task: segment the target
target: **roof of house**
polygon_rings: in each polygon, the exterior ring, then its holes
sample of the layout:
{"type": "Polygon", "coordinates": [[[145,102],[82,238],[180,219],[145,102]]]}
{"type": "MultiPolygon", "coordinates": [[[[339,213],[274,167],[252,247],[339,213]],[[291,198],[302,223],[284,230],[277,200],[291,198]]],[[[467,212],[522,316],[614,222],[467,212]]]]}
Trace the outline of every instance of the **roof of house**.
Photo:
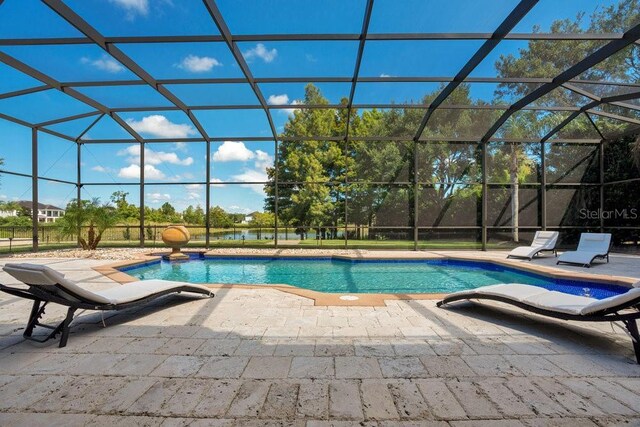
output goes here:
{"type": "MultiPolygon", "coordinates": [[[[64,209],[48,204],[38,203],[38,209],[41,210],[55,210],[64,211],[64,209]]],[[[31,209],[32,207],[32,201],[22,200],[15,202],[22,207],[27,209],[31,209]]]]}

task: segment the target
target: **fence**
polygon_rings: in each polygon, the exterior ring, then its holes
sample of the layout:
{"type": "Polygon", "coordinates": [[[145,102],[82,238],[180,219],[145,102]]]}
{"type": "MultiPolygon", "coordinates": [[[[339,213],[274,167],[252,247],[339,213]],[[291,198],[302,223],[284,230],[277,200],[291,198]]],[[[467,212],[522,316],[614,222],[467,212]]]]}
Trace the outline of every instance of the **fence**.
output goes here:
{"type": "MultiPolygon", "coordinates": [[[[481,249],[481,227],[420,227],[415,234],[411,227],[372,227],[364,226],[299,228],[286,226],[279,228],[277,233],[278,247],[306,247],[392,249],[481,249]],[[418,245],[414,246],[414,238],[418,245]]],[[[276,231],[272,228],[241,226],[243,227],[211,228],[209,235],[209,247],[273,247],[275,243],[276,231]]],[[[138,247],[140,242],[140,227],[136,225],[120,225],[105,229],[100,243],[101,247],[138,247]]],[[[0,226],[0,252],[5,252],[30,249],[32,245],[32,227],[0,226]]],[[[38,241],[41,248],[75,247],[77,243],[76,235],[64,236],[55,225],[43,225],[38,228],[38,241]]],[[[510,237],[511,227],[491,227],[488,234],[488,247],[494,249],[505,249],[516,244],[510,237]]],[[[574,247],[581,232],[600,231],[587,227],[549,227],[562,233],[559,246],[566,248],[574,247]]],[[[164,247],[161,237],[162,232],[167,225],[146,225],[143,230],[146,247],[164,247]]],[[[196,247],[204,247],[206,243],[206,230],[204,226],[186,225],[191,235],[190,245],[196,247]]],[[[614,244],[618,250],[636,250],[640,236],[634,235],[614,244]]],[[[539,227],[519,227],[521,242],[528,242],[539,227]]],[[[605,229],[605,232],[613,232],[615,238],[624,230],[605,229]]],[[[89,227],[81,227],[81,233],[86,238],[89,227]]]]}

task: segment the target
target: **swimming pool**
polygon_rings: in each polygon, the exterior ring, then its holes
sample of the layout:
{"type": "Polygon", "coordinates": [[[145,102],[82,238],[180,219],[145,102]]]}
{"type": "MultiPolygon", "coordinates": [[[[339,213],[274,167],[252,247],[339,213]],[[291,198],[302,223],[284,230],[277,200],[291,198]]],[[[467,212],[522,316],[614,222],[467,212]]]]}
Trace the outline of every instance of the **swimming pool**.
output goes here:
{"type": "Polygon", "coordinates": [[[615,285],[553,278],[488,262],[445,259],[413,260],[354,260],[330,258],[314,258],[214,257],[193,257],[187,262],[156,261],[119,269],[138,279],[158,279],[184,281],[194,283],[247,284],[285,284],[326,293],[448,293],[497,283],[518,283],[529,284],[576,295],[585,295],[600,299],[626,292],[627,288],[615,285]]]}

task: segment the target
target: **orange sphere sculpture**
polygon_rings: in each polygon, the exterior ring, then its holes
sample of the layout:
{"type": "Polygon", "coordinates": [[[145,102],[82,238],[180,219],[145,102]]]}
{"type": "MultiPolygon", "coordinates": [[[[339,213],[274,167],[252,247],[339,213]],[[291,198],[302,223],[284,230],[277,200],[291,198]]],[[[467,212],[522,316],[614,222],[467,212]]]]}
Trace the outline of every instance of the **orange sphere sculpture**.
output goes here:
{"type": "Polygon", "coordinates": [[[172,253],[166,257],[172,260],[188,259],[188,255],[181,253],[181,248],[187,245],[190,239],[190,233],[186,227],[179,225],[169,225],[162,233],[162,240],[168,247],[172,248],[172,253]]]}

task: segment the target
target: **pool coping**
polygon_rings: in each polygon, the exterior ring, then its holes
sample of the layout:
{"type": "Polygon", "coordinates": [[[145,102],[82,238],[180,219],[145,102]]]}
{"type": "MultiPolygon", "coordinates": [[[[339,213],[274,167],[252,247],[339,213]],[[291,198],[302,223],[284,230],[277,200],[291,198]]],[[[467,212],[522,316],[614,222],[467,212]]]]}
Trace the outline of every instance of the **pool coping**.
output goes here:
{"type": "MultiPolygon", "coordinates": [[[[473,257],[467,256],[444,255],[435,253],[423,253],[419,252],[395,256],[390,254],[381,255],[374,252],[356,255],[339,254],[319,256],[315,254],[294,254],[280,255],[276,253],[260,253],[248,255],[238,254],[222,254],[214,252],[204,252],[200,250],[186,250],[185,253],[193,253],[204,254],[205,258],[295,258],[308,259],[313,258],[355,260],[423,260],[433,259],[478,262],[485,262],[538,274],[556,279],[575,280],[581,280],[611,284],[630,288],[638,279],[622,276],[583,273],[529,263],[525,264],[518,260],[507,259],[494,256],[473,257]]],[[[358,294],[340,293],[327,293],[301,288],[286,284],[266,284],[262,285],[240,284],[222,284],[210,283],[205,285],[214,289],[272,289],[306,298],[313,300],[315,306],[386,306],[385,300],[434,300],[443,298],[447,294],[437,293],[403,294],[385,293],[358,294]],[[358,300],[343,300],[344,296],[356,296],[358,300]]],[[[155,251],[135,259],[120,261],[100,266],[93,267],[93,270],[122,285],[139,280],[118,269],[125,267],[130,267],[160,260],[168,251],[155,251]]]]}

